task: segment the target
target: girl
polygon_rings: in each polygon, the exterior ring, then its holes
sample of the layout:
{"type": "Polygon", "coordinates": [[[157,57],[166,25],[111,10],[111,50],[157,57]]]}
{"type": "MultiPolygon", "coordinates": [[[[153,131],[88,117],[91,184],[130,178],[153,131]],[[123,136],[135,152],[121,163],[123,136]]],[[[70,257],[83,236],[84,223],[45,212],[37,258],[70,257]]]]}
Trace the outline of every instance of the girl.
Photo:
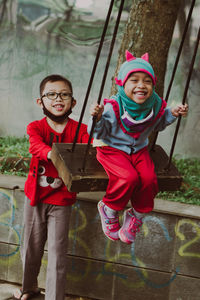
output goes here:
{"type": "MultiPolygon", "coordinates": [[[[90,109],[91,116],[97,116],[97,122],[94,131],[94,139],[93,144],[97,149],[97,158],[104,168],[109,178],[106,194],[98,204],[98,208],[101,219],[102,227],[105,235],[112,240],[119,240],[129,244],[134,242],[136,234],[142,224],[142,220],[146,213],[152,211],[154,204],[154,199],[158,191],[157,177],[155,173],[154,166],[147,149],[149,136],[153,130],[159,131],[164,130],[166,126],[170,125],[179,115],[186,116],[188,109],[188,105],[180,105],[174,108],[166,108],[166,102],[159,97],[154,90],[156,79],[153,69],[149,61],[147,52],[140,58],[135,58],[130,52],[126,51],[126,61],[121,65],[118,76],[115,80],[118,87],[118,93],[109,99],[104,99],[104,105],[93,104],[90,109]],[[120,229],[118,212],[124,210],[130,199],[132,207],[124,212],[123,224],[120,229]]],[[[92,117],[88,125],[88,132],[90,133],[92,122],[92,117]]]]}

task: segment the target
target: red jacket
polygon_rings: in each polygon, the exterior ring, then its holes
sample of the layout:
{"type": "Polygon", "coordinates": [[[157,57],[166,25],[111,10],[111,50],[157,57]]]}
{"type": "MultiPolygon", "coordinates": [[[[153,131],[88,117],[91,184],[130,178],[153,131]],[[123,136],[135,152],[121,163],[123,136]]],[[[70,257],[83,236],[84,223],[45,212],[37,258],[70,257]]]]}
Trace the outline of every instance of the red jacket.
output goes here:
{"type": "MultiPolygon", "coordinates": [[[[25,183],[25,189],[24,187],[25,194],[30,200],[30,204],[33,206],[37,205],[40,201],[51,204],[58,205],[72,205],[76,199],[76,193],[69,192],[63,182],[59,177],[56,169],[51,161],[47,159],[47,154],[51,149],[53,142],[62,143],[73,143],[77,128],[78,122],[69,118],[65,128],[62,133],[58,133],[49,126],[46,117],[42,119],[31,123],[27,127],[27,133],[29,137],[30,146],[29,150],[32,155],[28,177],[25,183]]],[[[85,124],[81,124],[77,141],[77,143],[87,143],[89,138],[87,131],[87,127],[85,124]]]]}

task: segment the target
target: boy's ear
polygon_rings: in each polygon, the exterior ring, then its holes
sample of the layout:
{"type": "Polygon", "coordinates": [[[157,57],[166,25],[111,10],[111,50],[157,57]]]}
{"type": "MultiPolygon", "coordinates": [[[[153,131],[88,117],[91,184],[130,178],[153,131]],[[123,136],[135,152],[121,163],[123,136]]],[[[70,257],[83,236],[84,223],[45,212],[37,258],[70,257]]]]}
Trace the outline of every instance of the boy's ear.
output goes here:
{"type": "Polygon", "coordinates": [[[37,105],[42,106],[42,102],[40,98],[37,98],[36,101],[37,105]]]}
{"type": "Polygon", "coordinates": [[[76,104],[77,101],[73,98],[72,99],[72,103],[71,107],[73,108],[76,104]]]}

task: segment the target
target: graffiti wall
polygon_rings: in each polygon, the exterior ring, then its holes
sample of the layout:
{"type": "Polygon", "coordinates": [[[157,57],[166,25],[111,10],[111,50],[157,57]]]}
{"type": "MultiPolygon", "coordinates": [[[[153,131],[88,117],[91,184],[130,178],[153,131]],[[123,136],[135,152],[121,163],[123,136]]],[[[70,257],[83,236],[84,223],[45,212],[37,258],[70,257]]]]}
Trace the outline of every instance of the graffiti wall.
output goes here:
{"type": "MultiPolygon", "coordinates": [[[[167,214],[167,211],[153,212],[145,217],[144,223],[141,231],[138,235],[135,243],[131,245],[124,244],[119,241],[115,242],[110,241],[103,235],[96,206],[98,199],[88,194],[88,199],[80,195],[78,201],[73,207],[70,223],[69,242],[69,248],[66,258],[68,262],[68,272],[66,280],[66,293],[99,299],[118,300],[124,299],[147,300],[155,299],[170,300],[176,299],[189,300],[198,300],[200,296],[200,228],[199,207],[195,207],[196,214],[187,217],[178,213],[183,208],[189,212],[189,206],[178,203],[178,210],[167,214]]],[[[0,280],[20,283],[22,273],[20,255],[20,245],[22,238],[22,227],[24,194],[22,189],[11,189],[13,180],[9,181],[9,188],[4,186],[0,190],[0,280]]],[[[40,286],[45,288],[45,274],[47,263],[47,250],[44,256],[39,279],[40,286]]]]}

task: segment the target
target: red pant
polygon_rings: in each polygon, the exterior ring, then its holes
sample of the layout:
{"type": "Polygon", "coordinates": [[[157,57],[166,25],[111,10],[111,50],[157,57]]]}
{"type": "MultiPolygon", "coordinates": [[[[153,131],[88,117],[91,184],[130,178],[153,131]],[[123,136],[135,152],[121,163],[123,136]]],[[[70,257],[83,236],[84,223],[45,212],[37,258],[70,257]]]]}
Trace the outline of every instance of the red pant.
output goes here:
{"type": "Polygon", "coordinates": [[[154,199],[158,191],[157,178],[154,169],[154,164],[150,157],[147,147],[134,154],[128,154],[120,150],[107,146],[105,147],[97,147],[97,158],[104,168],[109,178],[106,194],[103,199],[103,201],[108,207],[119,211],[125,208],[129,200],[131,200],[132,205],[137,212],[146,213],[152,210],[154,205],[154,199]]]}

